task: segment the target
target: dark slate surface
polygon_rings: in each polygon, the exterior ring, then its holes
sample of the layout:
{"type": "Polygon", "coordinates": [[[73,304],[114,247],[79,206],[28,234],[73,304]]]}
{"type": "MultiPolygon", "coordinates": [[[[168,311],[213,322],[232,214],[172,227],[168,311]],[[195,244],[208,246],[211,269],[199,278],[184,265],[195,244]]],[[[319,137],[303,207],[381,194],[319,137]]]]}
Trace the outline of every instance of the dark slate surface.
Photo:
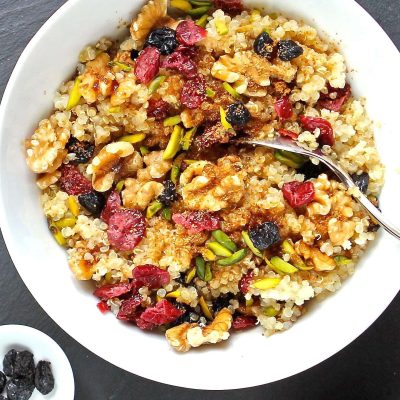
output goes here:
{"type": "MultiPolygon", "coordinates": [[[[25,324],[46,332],[58,342],[65,351],[70,360],[75,375],[77,400],[148,400],[212,399],[219,400],[254,399],[273,400],[288,399],[327,400],[331,399],[400,400],[400,294],[378,320],[358,339],[342,351],[316,367],[290,378],[268,385],[238,391],[214,392],[191,391],[159,384],[133,375],[116,368],[88,351],[61,330],[45,313],[37,304],[19,277],[10,259],[1,236],[0,237],[0,324],[25,324]]],[[[0,94],[2,94],[11,72],[20,54],[32,36],[56,9],[63,4],[65,0],[0,0],[0,94]]],[[[400,44],[400,0],[357,0],[378,21],[399,48],[400,44]]],[[[251,367],[236,365],[233,374],[251,373],[251,367]]],[[[198,371],[194,367],[193,373],[201,379],[207,379],[207,371],[198,371]]],[[[270,362],[266,353],[261,362],[270,362]]],[[[162,368],[176,367],[179,374],[179,366],[163,366],[162,368]]],[[[366,49],[367,43],[361,43],[366,49]]],[[[222,364],[220,368],[229,368],[222,364]]]]}

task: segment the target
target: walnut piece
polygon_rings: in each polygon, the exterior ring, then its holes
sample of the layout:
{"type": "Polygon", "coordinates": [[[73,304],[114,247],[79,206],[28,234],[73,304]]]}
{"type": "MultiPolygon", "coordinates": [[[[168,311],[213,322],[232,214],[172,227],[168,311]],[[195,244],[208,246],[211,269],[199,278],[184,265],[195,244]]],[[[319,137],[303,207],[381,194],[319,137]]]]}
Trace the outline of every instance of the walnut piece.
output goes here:
{"type": "Polygon", "coordinates": [[[36,173],[49,173],[53,172],[60,167],[67,153],[65,147],[70,137],[70,121],[66,122],[64,127],[59,126],[57,116],[63,113],[57,113],[48,119],[42,120],[30,140],[26,140],[27,154],[27,163],[30,169],[36,173]]]}
{"type": "Polygon", "coordinates": [[[138,171],[137,174],[137,179],[142,182],[151,181],[149,180],[162,178],[172,167],[172,160],[163,160],[163,151],[154,151],[142,157],[147,167],[138,171]]]}
{"type": "Polygon", "coordinates": [[[163,184],[158,182],[152,181],[144,183],[144,184],[133,178],[129,178],[125,180],[125,188],[122,193],[123,205],[128,208],[133,208],[142,210],[146,209],[149,204],[156,198],[160,195],[164,188],[163,184]]]}
{"type": "Polygon", "coordinates": [[[38,187],[42,190],[46,189],[57,182],[61,176],[61,172],[59,171],[55,171],[53,172],[44,174],[40,176],[39,177],[36,182],[38,187]]]}
{"type": "Polygon", "coordinates": [[[300,255],[307,261],[311,261],[314,265],[316,271],[330,271],[335,269],[336,265],[335,261],[330,257],[323,253],[318,249],[314,247],[308,245],[302,241],[298,241],[295,245],[296,252],[300,255]]]}
{"type": "Polygon", "coordinates": [[[92,185],[95,190],[100,192],[104,192],[108,190],[112,187],[116,173],[115,169],[119,164],[121,159],[132,155],[134,151],[132,144],[125,142],[115,142],[107,145],[93,158],[92,163],[88,166],[87,171],[88,174],[92,174],[92,185]]]}
{"type": "Polygon", "coordinates": [[[181,174],[180,180],[181,192],[184,204],[188,209],[195,210],[217,211],[237,204],[243,198],[245,187],[244,180],[246,176],[239,158],[234,156],[220,158],[217,165],[206,161],[199,161],[192,164],[181,174]]]}
{"type": "Polygon", "coordinates": [[[151,0],[142,8],[140,12],[132,23],[130,29],[131,36],[135,42],[136,49],[140,48],[144,43],[150,32],[162,19],[166,17],[167,13],[167,0],[151,0]]]}
{"type": "Polygon", "coordinates": [[[297,69],[296,67],[282,61],[278,60],[273,64],[251,51],[243,51],[241,52],[236,52],[234,56],[224,55],[219,58],[214,64],[211,70],[211,74],[216,78],[228,82],[233,83],[237,82],[239,86],[245,87],[244,82],[250,80],[261,86],[269,86],[271,82],[269,78],[275,78],[289,83],[294,79],[297,69]]]}
{"type": "Polygon", "coordinates": [[[341,221],[336,218],[332,218],[328,223],[328,231],[329,237],[331,241],[334,246],[341,246],[354,235],[356,225],[354,221],[341,221]]]}
{"type": "Polygon", "coordinates": [[[109,66],[110,56],[106,53],[100,53],[94,60],[87,63],[85,71],[80,77],[79,91],[86,101],[88,103],[93,103],[98,99],[99,95],[106,97],[112,94],[114,75],[113,75],[109,66]]]}
{"type": "Polygon", "coordinates": [[[207,344],[214,344],[228,339],[230,335],[229,332],[232,322],[232,316],[230,311],[226,307],[216,314],[215,319],[206,327],[202,328],[197,324],[193,324],[185,323],[170,329],[166,331],[166,337],[171,346],[177,351],[182,352],[186,352],[193,347],[198,347],[207,344]]]}
{"type": "Polygon", "coordinates": [[[328,179],[327,175],[323,174],[318,177],[314,183],[315,195],[315,200],[307,206],[307,212],[309,216],[320,215],[327,215],[331,210],[332,205],[331,200],[329,194],[331,187],[330,181],[328,179]]]}

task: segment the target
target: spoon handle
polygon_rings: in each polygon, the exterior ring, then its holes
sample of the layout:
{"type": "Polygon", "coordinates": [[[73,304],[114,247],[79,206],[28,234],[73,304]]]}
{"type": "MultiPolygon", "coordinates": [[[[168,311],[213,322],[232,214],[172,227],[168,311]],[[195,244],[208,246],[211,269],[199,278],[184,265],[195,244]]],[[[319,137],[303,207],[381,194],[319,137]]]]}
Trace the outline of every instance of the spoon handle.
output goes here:
{"type": "MultiPolygon", "coordinates": [[[[373,219],[376,222],[384,229],[389,233],[395,237],[400,240],[400,230],[393,226],[376,206],[363,194],[360,191],[357,195],[353,195],[353,198],[360,203],[373,219]]],[[[336,174],[349,190],[350,188],[358,188],[352,179],[349,174],[328,157],[313,153],[313,157],[317,158],[335,172],[336,174]]]]}

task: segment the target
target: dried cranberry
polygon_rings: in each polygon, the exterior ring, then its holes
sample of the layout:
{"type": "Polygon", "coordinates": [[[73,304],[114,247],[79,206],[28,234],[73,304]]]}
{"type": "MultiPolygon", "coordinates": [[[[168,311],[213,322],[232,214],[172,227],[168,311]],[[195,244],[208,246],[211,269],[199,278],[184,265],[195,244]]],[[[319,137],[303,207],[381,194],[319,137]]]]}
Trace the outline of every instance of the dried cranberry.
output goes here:
{"type": "Polygon", "coordinates": [[[333,129],[330,123],[326,120],[322,118],[313,117],[305,116],[304,115],[300,117],[301,123],[303,127],[313,133],[317,128],[320,130],[320,134],[318,138],[318,142],[322,145],[326,145],[333,146],[335,142],[334,134],[333,129]]]}
{"type": "Polygon", "coordinates": [[[72,165],[62,165],[61,170],[60,185],[62,190],[66,192],[70,195],[78,195],[88,193],[92,191],[92,185],[90,181],[82,175],[77,167],[72,165]]]}
{"type": "Polygon", "coordinates": [[[121,209],[121,199],[120,194],[116,191],[112,191],[109,195],[107,199],[106,204],[101,214],[101,219],[108,224],[110,219],[113,214],[121,209]]]}
{"type": "Polygon", "coordinates": [[[137,315],[137,309],[141,304],[142,298],[140,294],[136,294],[132,297],[127,299],[122,302],[117,315],[117,319],[122,320],[128,321],[130,320],[134,320],[137,315]]]}
{"type": "Polygon", "coordinates": [[[294,181],[289,183],[285,183],[282,188],[283,195],[286,200],[290,205],[290,206],[294,208],[303,206],[308,204],[314,200],[315,195],[315,191],[314,186],[312,182],[305,182],[301,183],[301,182],[294,181]]]}
{"type": "Polygon", "coordinates": [[[135,66],[135,74],[141,83],[147,84],[156,76],[159,70],[160,62],[160,53],[158,49],[154,47],[146,47],[140,54],[136,61],[135,66]]]}
{"type": "Polygon", "coordinates": [[[214,5],[216,9],[220,9],[229,14],[234,15],[240,14],[244,9],[243,5],[242,0],[214,0],[214,5]]]}
{"type": "Polygon", "coordinates": [[[232,325],[235,330],[241,330],[253,327],[257,324],[257,318],[254,316],[240,315],[238,315],[234,317],[232,325]]]}
{"type": "Polygon", "coordinates": [[[179,42],[184,45],[190,46],[200,41],[206,37],[207,33],[206,29],[198,25],[192,20],[185,20],[180,22],[176,29],[176,36],[179,42]]]}
{"type": "Polygon", "coordinates": [[[170,276],[168,271],[162,269],[150,264],[146,264],[144,265],[140,265],[135,267],[132,272],[134,287],[139,288],[145,286],[151,289],[157,289],[170,282],[170,276]]]}
{"type": "Polygon", "coordinates": [[[204,231],[210,231],[214,230],[218,228],[220,224],[220,219],[213,213],[202,211],[193,211],[193,212],[178,214],[173,214],[172,218],[175,223],[181,225],[187,229],[189,234],[195,234],[204,231]]]}
{"type": "Polygon", "coordinates": [[[109,307],[107,303],[104,301],[99,301],[101,302],[97,303],[97,307],[100,311],[100,312],[104,314],[105,313],[108,311],[109,311],[109,307]]]}
{"type": "Polygon", "coordinates": [[[283,97],[276,101],[274,106],[276,112],[278,116],[281,120],[286,120],[290,118],[293,114],[293,110],[292,105],[288,97],[283,97]]]}
{"type": "Polygon", "coordinates": [[[137,210],[119,210],[112,215],[109,220],[109,226],[107,232],[110,244],[118,250],[127,251],[134,249],[139,243],[145,235],[146,231],[146,223],[143,214],[137,210]]]}
{"type": "Polygon", "coordinates": [[[177,71],[187,78],[195,78],[197,75],[197,66],[193,60],[188,56],[181,52],[176,51],[164,59],[161,65],[162,68],[178,70],[177,71]]]}
{"type": "Polygon", "coordinates": [[[155,328],[155,325],[152,323],[144,320],[140,318],[141,314],[143,314],[143,312],[140,313],[134,320],[136,324],[140,329],[145,330],[151,330],[155,328]]]}
{"type": "Polygon", "coordinates": [[[146,322],[150,323],[156,326],[163,325],[174,321],[184,314],[184,310],[180,310],[173,305],[167,300],[162,300],[155,305],[157,306],[147,308],[141,315],[139,319],[146,322]]]}
{"type": "Polygon", "coordinates": [[[158,100],[154,99],[150,99],[147,111],[147,115],[150,117],[154,117],[156,121],[160,121],[164,119],[168,116],[170,109],[170,104],[161,99],[158,100]]]}
{"type": "Polygon", "coordinates": [[[178,43],[175,30],[167,27],[162,27],[154,30],[150,33],[145,43],[145,47],[150,46],[157,48],[162,55],[166,55],[170,54],[175,50],[179,43],[178,43]]]}
{"type": "Polygon", "coordinates": [[[292,131],[284,129],[280,129],[279,132],[280,136],[287,137],[291,139],[296,140],[298,136],[298,134],[292,131]]]}
{"type": "Polygon", "coordinates": [[[330,85],[327,86],[328,92],[327,94],[321,94],[318,104],[321,108],[327,109],[331,111],[340,112],[341,109],[346,101],[350,98],[351,94],[351,89],[350,85],[346,83],[345,87],[341,89],[334,88],[330,85]]]}
{"type": "Polygon", "coordinates": [[[191,46],[179,45],[176,50],[176,52],[178,52],[192,59],[196,57],[198,53],[198,48],[195,46],[191,46]]]}
{"type": "Polygon", "coordinates": [[[239,282],[239,290],[242,292],[240,293],[246,294],[253,279],[253,271],[250,271],[243,275],[239,282]]]}
{"type": "Polygon", "coordinates": [[[206,149],[217,143],[228,143],[230,139],[236,135],[235,131],[231,129],[227,130],[223,127],[221,123],[217,123],[207,127],[201,135],[196,138],[194,143],[196,148],[201,151],[206,149]]]}
{"type": "Polygon", "coordinates": [[[132,290],[132,284],[130,283],[119,283],[115,284],[110,284],[104,285],[96,289],[93,293],[94,295],[104,301],[106,301],[113,298],[121,296],[128,293],[132,290]]]}
{"type": "Polygon", "coordinates": [[[206,84],[204,79],[202,76],[198,76],[193,79],[186,81],[182,89],[181,94],[181,103],[188,108],[193,109],[200,107],[204,101],[206,97],[206,84]]]}

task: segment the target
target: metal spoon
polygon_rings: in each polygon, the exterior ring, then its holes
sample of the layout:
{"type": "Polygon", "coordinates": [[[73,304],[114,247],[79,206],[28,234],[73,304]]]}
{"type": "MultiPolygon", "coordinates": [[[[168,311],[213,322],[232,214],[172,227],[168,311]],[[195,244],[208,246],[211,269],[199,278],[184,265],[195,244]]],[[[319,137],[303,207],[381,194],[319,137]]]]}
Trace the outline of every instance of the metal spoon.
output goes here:
{"type": "MultiPolygon", "coordinates": [[[[282,150],[303,155],[309,157],[314,157],[322,162],[334,172],[348,189],[357,187],[351,177],[341,166],[328,156],[324,155],[320,150],[311,151],[298,146],[295,142],[289,139],[279,137],[272,140],[240,139],[237,143],[258,146],[262,146],[278,150],[282,150]]],[[[360,192],[357,196],[353,196],[354,199],[359,202],[377,223],[389,233],[398,239],[400,239],[400,230],[396,228],[386,219],[382,213],[365,195],[360,192]]]]}

